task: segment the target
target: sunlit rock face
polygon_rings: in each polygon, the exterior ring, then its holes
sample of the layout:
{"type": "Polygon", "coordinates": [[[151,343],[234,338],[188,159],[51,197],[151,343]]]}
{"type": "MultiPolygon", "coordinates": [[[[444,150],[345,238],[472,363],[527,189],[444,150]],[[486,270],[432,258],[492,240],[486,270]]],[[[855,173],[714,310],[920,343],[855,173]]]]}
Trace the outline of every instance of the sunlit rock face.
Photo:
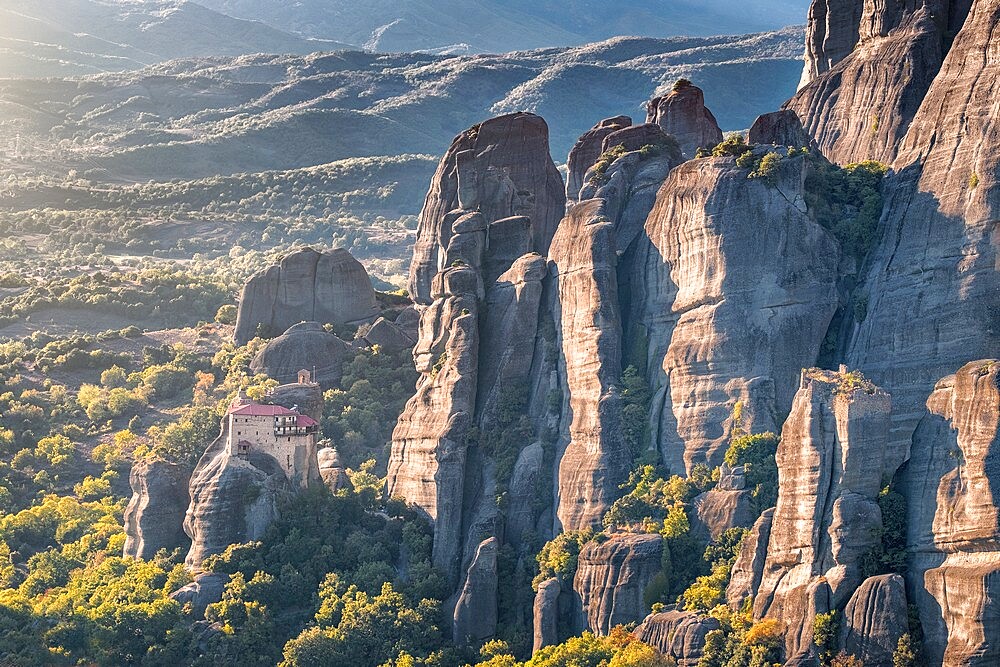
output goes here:
{"type": "Polygon", "coordinates": [[[588,542],[580,552],[578,568],[573,583],[573,589],[578,598],[581,611],[580,627],[601,635],[607,635],[614,626],[640,622],[648,613],[644,600],[645,589],[662,569],[663,538],[657,534],[618,534],[603,542],[588,542]]]}
{"type": "Polygon", "coordinates": [[[279,263],[257,273],[247,282],[242,291],[234,336],[238,344],[244,344],[257,335],[276,336],[301,322],[316,322],[338,326],[359,324],[372,321],[380,314],[374,291],[365,268],[347,250],[338,249],[321,252],[310,248],[305,248],[286,255],[279,263]]]}
{"type": "Polygon", "coordinates": [[[800,91],[785,107],[796,113],[822,153],[833,162],[844,164],[872,159],[890,163],[940,69],[952,37],[962,25],[969,10],[970,0],[909,0],[905,2],[864,2],[860,0],[816,0],[811,6],[806,41],[806,59],[800,91]]]}
{"type": "Polygon", "coordinates": [[[790,660],[805,660],[812,654],[813,618],[834,609],[842,609],[862,582],[861,558],[878,540],[883,521],[877,499],[884,480],[892,477],[897,466],[888,450],[891,397],[873,385],[853,382],[850,374],[814,370],[802,372],[802,381],[783,429],[777,456],[779,475],[779,495],[772,522],[766,560],[754,604],[754,618],[775,618],[785,625],[786,657],[790,660]]]}

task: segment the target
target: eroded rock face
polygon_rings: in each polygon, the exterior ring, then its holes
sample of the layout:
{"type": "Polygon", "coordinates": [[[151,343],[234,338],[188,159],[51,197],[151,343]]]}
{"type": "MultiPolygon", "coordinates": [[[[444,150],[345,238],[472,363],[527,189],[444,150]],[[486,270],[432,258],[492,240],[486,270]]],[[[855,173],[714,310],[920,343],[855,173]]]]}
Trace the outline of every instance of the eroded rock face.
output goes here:
{"type": "Polygon", "coordinates": [[[458,598],[453,615],[453,632],[455,643],[476,645],[492,637],[496,631],[497,619],[497,559],[500,543],[496,537],[491,537],[480,544],[468,569],[463,588],[458,598]]]}
{"type": "Polygon", "coordinates": [[[840,646],[847,654],[859,659],[867,667],[893,667],[893,656],[900,638],[908,629],[906,592],[903,578],[895,573],[866,579],[852,596],[844,610],[839,640],[840,646]]]}
{"type": "Polygon", "coordinates": [[[715,118],[705,105],[703,90],[689,83],[678,82],[674,89],[665,96],[655,98],[647,105],[647,122],[656,124],[678,141],[685,158],[692,159],[700,147],[710,149],[722,141],[723,135],[715,118]]]}
{"type": "Polygon", "coordinates": [[[423,211],[411,273],[411,288],[421,311],[414,357],[419,377],[415,396],[409,401],[394,430],[387,480],[389,494],[404,497],[435,523],[433,563],[447,574],[460,592],[468,582],[481,545],[493,537],[503,538],[503,518],[498,514],[496,498],[505,492],[518,515],[512,518],[520,533],[536,526],[534,474],[524,463],[519,480],[497,479],[497,465],[484,441],[513,426],[505,420],[528,419],[525,442],[504,444],[522,449],[534,443],[546,414],[544,397],[552,390],[553,366],[539,332],[547,271],[544,256],[565,202],[560,178],[548,155],[547,127],[538,116],[516,114],[489,121],[460,135],[442,162],[423,211]]]}
{"type": "Polygon", "coordinates": [[[802,158],[782,160],[773,184],[750,178],[730,157],[693,160],[674,169],[663,185],[647,221],[632,288],[637,332],[646,340],[648,376],[655,393],[651,405],[652,436],[666,465],[673,471],[689,470],[697,463],[719,464],[730,439],[734,405],[741,403],[746,432],[774,432],[791,406],[801,368],[813,365],[839,301],[837,291],[839,248],[831,234],[811,220],[804,199],[804,183],[810,165],[802,158]]]}
{"type": "Polygon", "coordinates": [[[549,155],[548,128],[541,118],[533,114],[519,113],[491,119],[459,135],[440,164],[421,212],[413,258],[410,269],[409,293],[418,304],[429,304],[432,300],[432,282],[436,274],[448,265],[444,260],[445,249],[450,246],[453,227],[446,219],[453,211],[479,211],[488,223],[516,216],[530,219],[530,237],[527,248],[517,255],[533,251],[544,255],[564,210],[565,198],[563,182],[549,155]]]}
{"type": "Polygon", "coordinates": [[[580,193],[586,181],[585,177],[588,171],[597,161],[604,151],[604,141],[607,136],[619,130],[632,125],[632,119],[626,115],[603,120],[580,138],[569,154],[567,164],[568,172],[566,190],[566,198],[569,203],[579,201],[580,193]]]}
{"type": "Polygon", "coordinates": [[[1000,284],[996,219],[1000,218],[1000,142],[996,141],[1000,128],[994,100],[1000,95],[1000,64],[996,57],[996,30],[1000,22],[1000,8],[995,3],[975,2],[941,69],[909,129],[884,187],[885,209],[880,225],[884,229],[870,257],[871,266],[859,298],[867,301],[867,316],[857,323],[846,360],[894,394],[894,442],[904,450],[923,411],[924,402],[938,380],[971,360],[995,356],[1000,339],[1000,310],[996,307],[1000,284]]]}
{"type": "Polygon", "coordinates": [[[564,391],[558,459],[558,487],[557,522],[566,531],[598,526],[604,513],[619,494],[619,487],[631,467],[631,455],[620,428],[621,400],[617,389],[623,369],[623,306],[619,300],[630,291],[618,283],[622,275],[628,276],[643,229],[657,191],[669,172],[682,159],[668,137],[655,125],[637,125],[606,136],[604,146],[623,145],[627,152],[606,169],[600,179],[591,179],[580,192],[583,200],[569,209],[554,238],[550,254],[557,297],[554,308],[559,344],[562,351],[559,370],[564,391]],[[641,147],[655,145],[663,149],[653,154],[644,154],[641,147]]]}
{"type": "Polygon", "coordinates": [[[250,369],[255,373],[262,373],[283,384],[295,383],[300,370],[309,370],[313,380],[326,389],[338,386],[341,378],[344,363],[355,355],[354,349],[335,335],[326,331],[318,322],[302,322],[291,327],[280,336],[268,342],[251,363],[250,369]]]}
{"type": "Polygon", "coordinates": [[[897,464],[888,447],[891,402],[888,394],[871,385],[856,385],[847,374],[814,370],[802,372],[801,386],[794,399],[792,410],[783,428],[777,455],[779,475],[779,496],[772,523],[764,571],[754,603],[754,618],[776,618],[786,626],[786,658],[797,661],[809,657],[812,641],[812,619],[818,614],[843,607],[861,582],[860,559],[876,542],[883,522],[877,500],[884,479],[892,478],[897,464]]]}
{"type": "Polygon", "coordinates": [[[726,593],[726,599],[730,607],[735,611],[742,609],[744,602],[755,597],[760,586],[767,557],[769,540],[774,516],[774,507],[764,511],[754,524],[750,532],[745,538],[732,570],[726,593]]]}
{"type": "Polygon", "coordinates": [[[912,555],[909,578],[925,635],[925,649],[932,663],[948,665],[992,665],[1000,661],[1000,647],[995,640],[1000,634],[1000,447],[1000,361],[978,361],[967,364],[955,374],[940,381],[927,402],[927,413],[914,433],[912,452],[902,480],[908,503],[908,549],[912,555]]]}
{"type": "Polygon", "coordinates": [[[347,250],[339,249],[321,252],[310,248],[305,248],[286,255],[279,263],[255,274],[243,288],[234,336],[238,344],[244,344],[255,336],[259,328],[270,335],[276,335],[301,322],[331,323],[337,326],[373,321],[380,314],[374,291],[366,270],[347,250]]]}
{"type": "Polygon", "coordinates": [[[674,610],[650,615],[637,627],[633,634],[640,640],[658,650],[663,654],[676,660],[678,667],[696,667],[703,656],[706,639],[708,633],[721,627],[716,619],[695,613],[674,610]]]}
{"type": "Polygon", "coordinates": [[[563,428],[566,445],[559,458],[557,518],[565,531],[597,526],[615,498],[631,466],[631,456],[621,431],[621,400],[617,387],[622,371],[622,330],[617,298],[618,292],[614,224],[601,216],[602,200],[593,199],[573,207],[559,228],[552,250],[552,260],[558,272],[558,316],[563,354],[561,369],[566,379],[568,410],[564,409],[563,428]]]}
{"type": "Polygon", "coordinates": [[[396,353],[406,350],[411,350],[415,344],[415,340],[407,329],[396,323],[380,317],[363,336],[364,342],[369,346],[377,346],[388,353],[396,353]]]}
{"type": "MultiPolygon", "coordinates": [[[[861,39],[849,56],[803,87],[786,106],[797,114],[823,154],[833,162],[844,164],[872,159],[890,163],[943,60],[943,37],[929,11],[923,9],[900,17],[898,25],[861,39]]],[[[870,21],[876,17],[865,16],[870,21]]]]}
{"type": "Polygon", "coordinates": [[[189,467],[161,460],[137,462],[133,465],[129,480],[134,493],[124,514],[126,538],[123,556],[139,559],[151,559],[161,548],[169,551],[189,545],[189,541],[182,528],[183,518],[188,505],[188,481],[192,472],[189,467]]]}
{"type": "Polygon", "coordinates": [[[573,587],[580,600],[582,628],[604,636],[616,625],[636,623],[645,618],[649,611],[644,601],[645,590],[660,571],[663,552],[663,540],[659,535],[639,534],[618,534],[603,542],[590,542],[585,545],[580,554],[573,587]]]}
{"type": "Polygon", "coordinates": [[[713,488],[695,498],[693,502],[695,512],[692,530],[705,542],[717,540],[725,530],[738,527],[750,527],[757,518],[751,503],[752,491],[745,489],[727,489],[713,488]]]}

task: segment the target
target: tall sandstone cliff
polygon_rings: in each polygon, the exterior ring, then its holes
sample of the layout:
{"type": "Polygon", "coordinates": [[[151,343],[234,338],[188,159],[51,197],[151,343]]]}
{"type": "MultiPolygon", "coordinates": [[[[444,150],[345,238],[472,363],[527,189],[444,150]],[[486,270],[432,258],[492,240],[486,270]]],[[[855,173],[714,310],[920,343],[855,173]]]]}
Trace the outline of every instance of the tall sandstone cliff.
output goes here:
{"type": "Polygon", "coordinates": [[[496,590],[496,552],[502,542],[519,546],[520,535],[538,530],[547,535],[552,520],[542,521],[535,498],[542,480],[542,436],[551,418],[547,396],[557,390],[551,317],[544,285],[548,273],[544,256],[565,206],[562,183],[549,155],[547,128],[539,116],[515,114],[490,120],[460,135],[442,161],[423,211],[411,272],[411,288],[421,314],[414,359],[420,376],[414,397],[409,401],[394,430],[387,477],[388,494],[406,498],[434,521],[433,563],[447,574],[456,592],[453,598],[455,640],[463,642],[492,636],[496,623],[496,601],[477,600],[477,591],[496,590]],[[506,498],[510,521],[498,510],[498,497],[506,498]]]}
{"type": "Polygon", "coordinates": [[[843,164],[870,159],[891,162],[941,65],[951,39],[968,12],[969,0],[907,0],[903,2],[863,2],[859,0],[816,0],[811,7],[807,33],[806,62],[801,90],[785,107],[796,112],[822,152],[831,161],[843,164]]]}
{"type": "Polygon", "coordinates": [[[927,401],[927,412],[914,433],[912,453],[902,480],[908,503],[908,549],[911,554],[909,581],[920,614],[928,657],[933,664],[982,666],[1000,664],[1000,516],[1000,361],[986,360],[969,363],[953,375],[941,380],[927,401]]]}
{"type": "Polygon", "coordinates": [[[890,177],[885,182],[885,208],[879,226],[882,232],[870,256],[866,280],[856,300],[868,304],[857,321],[847,354],[847,364],[860,369],[895,396],[895,442],[904,449],[936,381],[970,361],[994,356],[1000,344],[1000,229],[1000,119],[995,102],[1000,93],[1000,63],[996,56],[996,31],[1000,23],[1000,5],[977,0],[902,143],[890,177]]]}
{"type": "Polygon", "coordinates": [[[887,453],[891,401],[888,395],[872,385],[856,384],[848,374],[813,370],[804,372],[790,414],[784,426],[777,456],[779,475],[779,495],[770,530],[766,560],[754,602],[754,618],[773,617],[785,626],[786,656],[790,664],[808,664],[812,652],[813,622],[817,615],[844,607],[862,581],[861,558],[875,543],[883,524],[877,498],[885,478],[893,476],[896,464],[887,453]]]}
{"type": "Polygon", "coordinates": [[[730,417],[737,402],[742,404],[746,431],[776,431],[791,406],[801,368],[814,365],[837,304],[839,248],[831,234],[811,219],[805,201],[805,181],[809,164],[805,159],[784,159],[774,182],[748,178],[748,170],[738,167],[732,157],[693,160],[674,170],[660,189],[655,206],[648,217],[633,280],[634,336],[647,342],[647,367],[655,394],[651,407],[652,435],[664,463],[674,472],[689,470],[697,463],[719,464],[733,427],[730,417]]]}
{"type": "Polygon", "coordinates": [[[682,159],[675,141],[653,123],[622,129],[603,138],[604,154],[619,146],[623,154],[608,165],[589,168],[587,184],[580,191],[579,202],[569,208],[555,235],[550,254],[557,297],[554,307],[560,350],[559,372],[565,389],[560,428],[556,518],[561,529],[574,530],[600,526],[601,518],[616,498],[632,464],[633,457],[620,426],[623,407],[619,386],[624,365],[623,296],[628,291],[619,282],[628,276],[643,235],[643,227],[661,183],[682,159]]]}

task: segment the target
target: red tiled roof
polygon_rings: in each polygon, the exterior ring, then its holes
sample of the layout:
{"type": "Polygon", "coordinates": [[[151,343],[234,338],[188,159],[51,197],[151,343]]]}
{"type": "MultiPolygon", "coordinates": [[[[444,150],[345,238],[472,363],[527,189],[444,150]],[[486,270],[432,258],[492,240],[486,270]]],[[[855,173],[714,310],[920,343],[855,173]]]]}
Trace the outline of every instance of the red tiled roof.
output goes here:
{"type": "Polygon", "coordinates": [[[266,405],[254,403],[238,406],[230,409],[229,414],[245,416],[265,416],[269,417],[288,416],[297,416],[299,413],[277,405],[266,405]]]}
{"type": "Polygon", "coordinates": [[[316,426],[319,424],[315,420],[308,416],[304,415],[300,415],[296,421],[296,425],[299,427],[307,427],[316,426]]]}

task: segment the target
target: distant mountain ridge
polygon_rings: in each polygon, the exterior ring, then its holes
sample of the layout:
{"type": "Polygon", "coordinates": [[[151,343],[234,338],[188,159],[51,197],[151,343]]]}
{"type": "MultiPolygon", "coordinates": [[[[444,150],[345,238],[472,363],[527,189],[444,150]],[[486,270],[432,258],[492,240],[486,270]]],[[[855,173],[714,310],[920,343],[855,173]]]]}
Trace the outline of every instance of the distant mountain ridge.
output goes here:
{"type": "Polygon", "coordinates": [[[33,78],[75,76],[107,72],[132,70],[174,58],[214,56],[232,56],[259,52],[307,54],[314,51],[344,49],[350,45],[327,40],[310,39],[283,31],[256,21],[233,18],[192,2],[170,0],[0,0],[0,78],[15,77],[33,78]]]}
{"type": "Polygon", "coordinates": [[[681,35],[705,36],[766,31],[806,22],[808,0],[746,0],[737,4],[727,0],[632,0],[624,9],[621,4],[599,0],[366,0],[360,3],[353,0],[300,0],[292,4],[269,0],[200,0],[201,4],[233,16],[259,20],[291,32],[358,44],[378,52],[462,50],[494,53],[554,46],[572,46],[622,35],[665,37],[681,35]]]}
{"type": "Polygon", "coordinates": [[[552,128],[552,154],[560,163],[595,115],[645,117],[644,102],[682,77],[698,80],[724,129],[741,129],[792,94],[801,71],[802,29],[788,29],[777,32],[712,38],[619,38],[574,48],[548,49],[491,56],[442,57],[417,54],[380,54],[352,51],[306,55],[256,55],[175,60],[135,71],[102,75],[81,80],[0,81],[0,141],[20,132],[23,151],[31,153],[31,146],[62,146],[60,159],[99,179],[188,179],[245,172],[301,168],[354,157],[441,153],[459,129],[495,114],[526,110],[546,115],[552,128]]]}

